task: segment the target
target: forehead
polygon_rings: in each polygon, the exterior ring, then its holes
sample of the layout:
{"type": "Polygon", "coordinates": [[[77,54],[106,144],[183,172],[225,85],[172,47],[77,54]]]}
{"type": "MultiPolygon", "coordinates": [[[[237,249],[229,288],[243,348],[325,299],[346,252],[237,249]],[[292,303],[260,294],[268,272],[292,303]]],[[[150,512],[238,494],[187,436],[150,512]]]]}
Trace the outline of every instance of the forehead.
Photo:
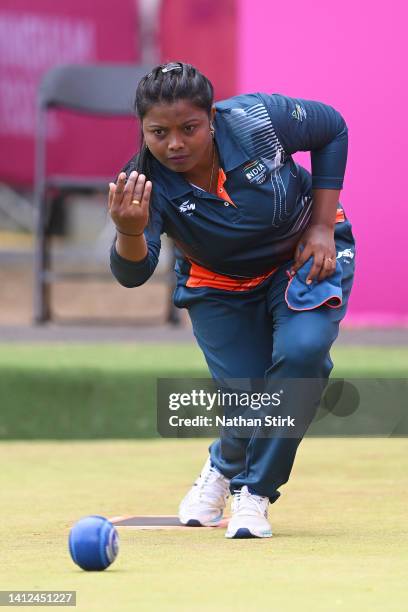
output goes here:
{"type": "Polygon", "coordinates": [[[184,123],[193,119],[202,119],[208,115],[205,110],[198,107],[188,100],[179,100],[173,103],[160,103],[153,105],[143,118],[143,124],[146,125],[153,124],[168,125],[184,123]]]}

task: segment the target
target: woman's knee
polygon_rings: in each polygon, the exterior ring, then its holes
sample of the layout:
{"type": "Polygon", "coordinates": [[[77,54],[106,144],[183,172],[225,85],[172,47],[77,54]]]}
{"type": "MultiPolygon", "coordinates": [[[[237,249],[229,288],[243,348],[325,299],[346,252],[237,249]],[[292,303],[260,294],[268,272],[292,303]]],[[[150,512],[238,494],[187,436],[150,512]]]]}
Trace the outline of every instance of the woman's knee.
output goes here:
{"type": "Polygon", "coordinates": [[[273,352],[273,363],[284,360],[288,364],[301,370],[308,369],[321,365],[327,358],[333,340],[326,335],[315,333],[311,330],[305,329],[300,333],[294,334],[289,337],[285,338],[283,342],[277,342],[273,352]]]}

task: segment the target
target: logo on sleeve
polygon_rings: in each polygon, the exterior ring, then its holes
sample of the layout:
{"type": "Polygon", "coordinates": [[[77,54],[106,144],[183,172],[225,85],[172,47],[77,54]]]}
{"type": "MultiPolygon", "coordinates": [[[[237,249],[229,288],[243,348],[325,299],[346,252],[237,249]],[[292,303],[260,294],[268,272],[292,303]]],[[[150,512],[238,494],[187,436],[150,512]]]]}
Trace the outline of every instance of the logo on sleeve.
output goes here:
{"type": "Polygon", "coordinates": [[[260,159],[255,161],[248,164],[244,167],[244,173],[246,178],[250,183],[261,184],[265,182],[267,173],[267,167],[260,159]]]}
{"type": "Polygon", "coordinates": [[[349,264],[351,262],[346,260],[348,259],[352,260],[354,258],[354,254],[352,250],[350,248],[346,248],[345,250],[339,252],[337,255],[336,259],[343,259],[345,263],[349,264]]]}
{"type": "Polygon", "coordinates": [[[190,202],[190,200],[185,200],[179,207],[179,211],[188,215],[191,216],[196,207],[196,205],[194,202],[190,202]]]}
{"type": "Polygon", "coordinates": [[[301,122],[304,121],[302,120],[308,116],[304,107],[296,103],[295,108],[291,114],[292,117],[301,122]]]}

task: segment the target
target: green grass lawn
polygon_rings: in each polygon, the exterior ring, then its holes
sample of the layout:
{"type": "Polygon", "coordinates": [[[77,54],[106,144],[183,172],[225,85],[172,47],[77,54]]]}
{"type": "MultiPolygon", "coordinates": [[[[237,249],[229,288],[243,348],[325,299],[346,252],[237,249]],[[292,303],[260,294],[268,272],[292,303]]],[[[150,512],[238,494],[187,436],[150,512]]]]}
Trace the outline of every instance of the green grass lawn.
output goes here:
{"type": "MultiPolygon", "coordinates": [[[[269,511],[275,536],[269,540],[226,540],[222,529],[163,531],[136,531],[120,527],[121,546],[118,560],[104,573],[86,573],[75,566],[68,555],[67,540],[70,526],[84,515],[176,514],[180,499],[196,477],[206,457],[208,440],[133,439],[155,436],[155,385],[157,377],[208,377],[202,354],[194,345],[134,345],[112,344],[84,345],[1,345],[0,350],[0,452],[1,528],[0,589],[77,590],[77,609],[87,612],[168,611],[239,612],[257,610],[332,612],[337,610],[365,612],[406,612],[408,472],[408,442],[407,438],[305,439],[300,446],[290,482],[282,490],[283,496],[269,511]],[[108,437],[121,439],[83,440],[77,438],[108,437]],[[37,437],[66,440],[26,440],[37,437]]],[[[408,349],[385,347],[338,347],[333,350],[334,377],[408,377],[408,349]]]]}
{"type": "Polygon", "coordinates": [[[0,443],[1,526],[1,589],[77,590],[77,610],[88,612],[166,611],[173,612],[195,611],[238,612],[261,610],[330,612],[338,610],[362,612],[406,612],[408,474],[408,441],[404,439],[309,439],[300,446],[291,480],[282,490],[282,497],[269,509],[274,535],[270,540],[226,540],[222,529],[206,529],[167,531],[136,531],[120,527],[120,550],[118,560],[103,573],[85,573],[74,565],[68,554],[67,541],[70,526],[80,517],[95,513],[109,516],[135,514],[175,514],[180,500],[197,474],[206,456],[208,440],[70,441],[6,442],[0,443]]]}

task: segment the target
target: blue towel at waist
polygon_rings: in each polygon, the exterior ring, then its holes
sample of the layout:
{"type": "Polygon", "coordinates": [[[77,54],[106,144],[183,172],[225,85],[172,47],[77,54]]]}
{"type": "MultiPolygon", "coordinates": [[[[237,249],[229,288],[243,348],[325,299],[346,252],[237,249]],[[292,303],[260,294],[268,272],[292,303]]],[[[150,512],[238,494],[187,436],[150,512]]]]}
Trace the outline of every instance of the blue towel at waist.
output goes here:
{"type": "Polygon", "coordinates": [[[288,271],[288,275],[290,279],[285,294],[285,299],[290,309],[297,310],[310,310],[318,307],[324,305],[334,308],[339,308],[342,304],[342,285],[343,269],[339,259],[336,260],[336,268],[333,274],[321,281],[314,280],[309,286],[305,283],[313,263],[313,257],[310,257],[307,261],[297,272],[295,276],[291,277],[288,271]]]}

